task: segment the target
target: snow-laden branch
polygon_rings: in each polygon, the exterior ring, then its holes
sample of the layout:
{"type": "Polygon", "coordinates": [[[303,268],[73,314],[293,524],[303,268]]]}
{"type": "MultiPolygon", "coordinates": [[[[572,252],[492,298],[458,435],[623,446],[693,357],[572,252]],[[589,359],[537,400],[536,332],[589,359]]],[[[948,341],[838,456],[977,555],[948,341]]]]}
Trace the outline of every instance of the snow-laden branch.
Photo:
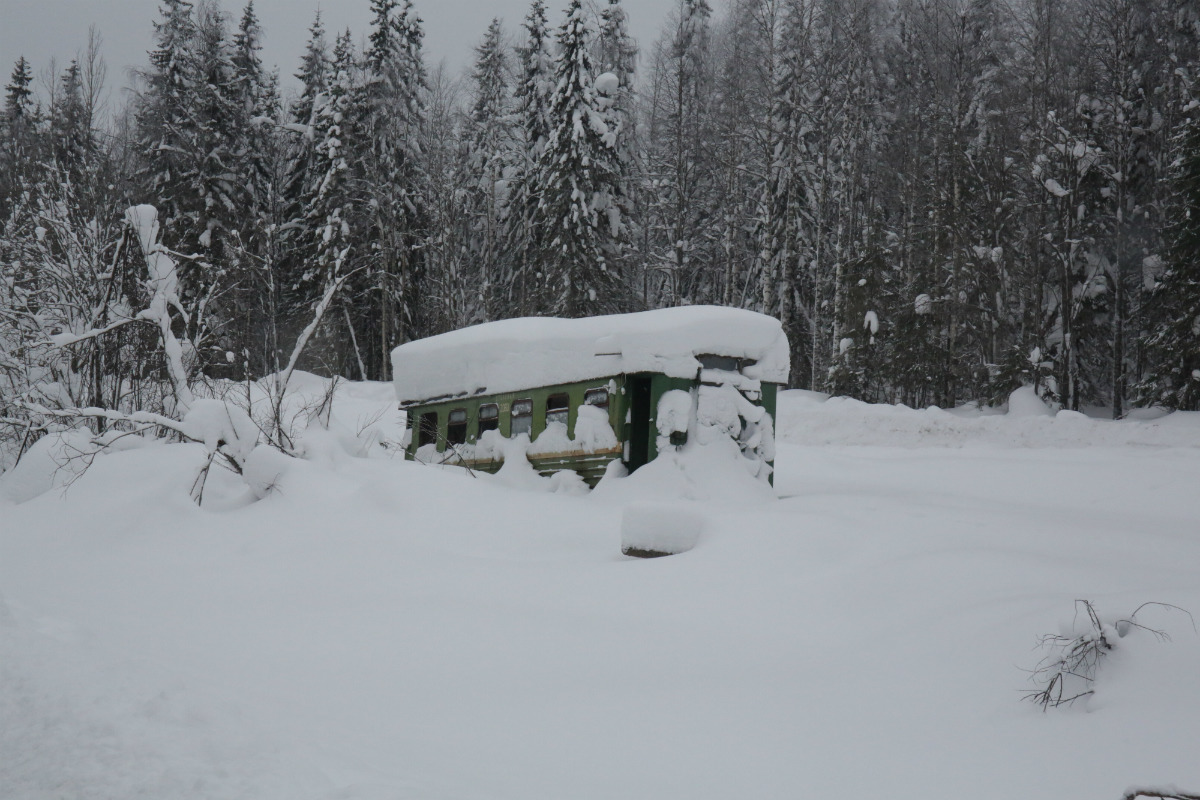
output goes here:
{"type": "Polygon", "coordinates": [[[1136,798],[1158,798],[1162,800],[1200,800],[1200,794],[1181,791],[1174,787],[1159,787],[1155,788],[1131,788],[1122,796],[1122,800],[1136,800],[1136,798]]]}
{"type": "Polygon", "coordinates": [[[103,335],[131,323],[145,320],[139,317],[131,317],[117,320],[106,326],[99,328],[93,328],[78,334],[66,332],[51,335],[47,337],[49,342],[56,347],[65,347],[103,335]]]}
{"type": "Polygon", "coordinates": [[[184,423],[157,413],[142,411],[124,412],[94,407],[80,408],[50,409],[35,403],[18,402],[17,406],[32,413],[54,418],[75,420],[83,418],[103,419],[109,422],[124,422],[145,425],[155,425],[168,429],[189,441],[200,442],[204,441],[190,435],[184,423]]]}
{"type": "Polygon", "coordinates": [[[170,313],[170,306],[179,307],[177,264],[158,241],[159,227],[157,210],[153,205],[145,204],[128,208],[125,218],[136,235],[145,258],[149,275],[147,284],[152,293],[150,306],[138,314],[138,318],[156,322],[160,328],[168,370],[174,390],[178,414],[184,415],[195,399],[188,383],[187,373],[183,361],[183,347],[173,332],[170,313]]]}
{"type": "Polygon", "coordinates": [[[282,414],[283,404],[287,389],[298,362],[309,341],[319,326],[330,305],[338,292],[348,279],[366,267],[360,267],[345,273],[339,273],[351,248],[347,247],[337,254],[332,270],[327,278],[323,295],[314,307],[312,318],[297,338],[286,366],[282,372],[276,375],[272,412],[272,425],[274,430],[269,432],[268,436],[278,448],[285,449],[282,414]]]}
{"type": "Polygon", "coordinates": [[[257,443],[258,429],[242,409],[216,399],[201,399],[196,401],[182,421],[156,413],[143,411],[125,412],[95,407],[52,409],[34,403],[20,402],[16,405],[33,414],[62,420],[103,419],[107,422],[146,426],[155,426],[171,431],[185,441],[203,444],[211,454],[220,454],[234,470],[240,473],[250,452],[257,443]]]}
{"type": "MultiPolygon", "coordinates": [[[[350,277],[363,268],[359,268],[327,281],[323,295],[314,308],[313,317],[299,335],[294,346],[280,383],[280,396],[290,381],[298,361],[309,340],[316,330],[329,306],[339,290],[350,277]]],[[[337,262],[339,266],[344,258],[345,251],[339,257],[337,262]]]]}

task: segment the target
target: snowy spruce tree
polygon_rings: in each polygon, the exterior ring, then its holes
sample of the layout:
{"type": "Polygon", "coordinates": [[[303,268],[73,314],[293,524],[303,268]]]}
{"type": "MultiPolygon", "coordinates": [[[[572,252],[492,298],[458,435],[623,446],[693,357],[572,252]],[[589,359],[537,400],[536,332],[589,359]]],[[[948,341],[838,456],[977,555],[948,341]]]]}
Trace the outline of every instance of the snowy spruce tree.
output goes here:
{"type": "Polygon", "coordinates": [[[309,36],[299,70],[293,75],[300,83],[300,94],[288,105],[284,126],[289,135],[285,137],[286,146],[280,199],[282,223],[279,230],[281,254],[277,268],[280,314],[284,318],[295,316],[297,310],[307,304],[301,288],[305,275],[311,268],[318,239],[313,236],[309,215],[319,181],[323,177],[326,165],[318,164],[316,150],[317,142],[317,116],[327,101],[332,75],[332,65],[321,15],[319,9],[309,29],[309,36]]]}
{"type": "Polygon", "coordinates": [[[300,83],[300,94],[290,107],[291,119],[301,125],[310,124],[315,110],[318,98],[326,92],[331,76],[331,67],[326,34],[320,10],[318,10],[309,29],[309,35],[299,70],[293,75],[300,83]]]}
{"type": "Polygon", "coordinates": [[[0,120],[0,229],[4,225],[12,210],[12,205],[27,176],[33,173],[37,157],[37,131],[40,115],[33,96],[32,84],[33,80],[32,70],[27,60],[22,55],[15,64],[9,82],[5,88],[5,99],[3,116],[0,120]]]}
{"type": "Polygon", "coordinates": [[[262,33],[252,0],[245,7],[232,43],[231,66],[231,93],[233,97],[238,128],[235,133],[235,162],[248,196],[250,226],[257,229],[249,233],[249,238],[260,238],[271,217],[271,206],[276,200],[276,173],[278,128],[276,124],[279,106],[276,75],[264,69],[259,52],[262,47],[262,33]]]}
{"type": "Polygon", "coordinates": [[[616,92],[611,96],[608,111],[608,123],[616,138],[616,151],[624,182],[621,194],[617,200],[625,227],[626,246],[622,248],[616,266],[626,287],[636,285],[640,278],[640,266],[632,251],[631,243],[641,235],[641,216],[635,208],[639,184],[644,180],[640,172],[641,162],[638,156],[638,97],[636,91],[638,47],[628,30],[627,16],[620,0],[608,0],[600,12],[598,43],[597,73],[610,74],[616,79],[616,92]]]}
{"type": "Polygon", "coordinates": [[[545,3],[541,0],[534,0],[523,25],[525,41],[517,49],[519,71],[514,93],[516,106],[515,147],[505,218],[503,251],[497,265],[498,271],[491,295],[490,314],[493,318],[527,315],[540,306],[536,298],[541,284],[541,257],[547,232],[540,222],[541,189],[539,168],[549,135],[549,108],[553,76],[553,62],[545,3]]]}
{"type": "Polygon", "coordinates": [[[84,100],[80,67],[76,60],[72,60],[61,76],[55,102],[50,111],[51,123],[51,142],[53,158],[69,179],[78,182],[82,180],[95,147],[94,134],[88,109],[84,100]]]}
{"type": "MultiPolygon", "coordinates": [[[[305,324],[311,308],[319,301],[324,287],[344,274],[358,261],[365,238],[365,221],[360,217],[357,183],[358,153],[353,146],[361,137],[358,72],[350,30],[337,37],[330,65],[326,92],[314,94],[309,137],[312,141],[301,198],[302,216],[289,225],[297,234],[286,288],[288,313],[294,320],[291,330],[305,324]]],[[[314,347],[315,356],[337,371],[363,379],[369,376],[355,332],[355,323],[350,314],[352,301],[343,296],[333,319],[341,334],[335,334],[326,326],[314,347]],[[339,326],[339,316],[346,322],[339,326]]]]}
{"type": "Polygon", "coordinates": [[[653,305],[672,305],[707,301],[716,294],[715,245],[711,223],[714,215],[716,171],[712,160],[717,144],[713,138],[711,107],[713,79],[710,51],[710,8],[706,0],[681,0],[673,12],[673,23],[654,50],[649,128],[653,132],[646,174],[654,188],[650,218],[652,246],[647,284],[652,293],[646,299],[653,305]]]}
{"type": "Polygon", "coordinates": [[[508,193],[507,189],[514,146],[511,121],[508,65],[499,18],[492,20],[481,43],[476,47],[476,62],[472,73],[473,101],[467,125],[468,168],[474,177],[468,186],[467,213],[470,218],[470,260],[474,267],[466,278],[468,288],[463,294],[462,303],[470,321],[482,321],[485,314],[485,301],[493,292],[493,287],[503,279],[498,268],[503,240],[502,220],[507,210],[508,193]]]}
{"type": "Polygon", "coordinates": [[[160,10],[160,19],[154,22],[155,49],[150,52],[150,66],[143,76],[144,86],[137,114],[137,121],[141,166],[140,180],[149,197],[153,197],[158,205],[165,234],[170,242],[191,228],[198,203],[188,186],[195,173],[194,156],[197,146],[197,117],[198,112],[196,54],[197,32],[191,4],[185,0],[164,0],[160,10]]]}
{"type": "Polygon", "coordinates": [[[1147,339],[1149,368],[1139,387],[1139,396],[1143,402],[1175,409],[1200,410],[1200,92],[1196,92],[1193,84],[1186,96],[1187,115],[1181,129],[1177,134],[1174,185],[1176,193],[1171,204],[1171,224],[1166,233],[1169,243],[1168,267],[1151,294],[1149,310],[1155,323],[1147,339]]]}
{"type": "Polygon", "coordinates": [[[285,281],[289,286],[299,281],[309,244],[306,206],[316,194],[316,188],[325,171],[316,163],[317,117],[327,102],[334,73],[321,14],[318,10],[309,29],[309,36],[299,70],[293,75],[300,83],[300,94],[288,107],[288,127],[295,135],[292,139],[285,186],[283,190],[287,221],[284,233],[288,249],[285,281]]]}
{"type": "Polygon", "coordinates": [[[368,265],[377,313],[359,320],[369,356],[368,367],[377,378],[386,379],[390,373],[389,351],[397,344],[423,334],[419,303],[422,266],[420,244],[426,231],[425,179],[419,146],[426,80],[421,51],[423,32],[410,0],[372,0],[373,24],[365,59],[365,83],[363,95],[363,188],[370,221],[370,248],[363,255],[368,265]]]}
{"type": "Polygon", "coordinates": [[[280,330],[287,303],[284,280],[288,243],[281,232],[293,213],[286,193],[297,136],[280,125],[280,106],[276,74],[266,69],[261,61],[262,33],[252,0],[246,4],[231,44],[232,88],[237,123],[233,145],[235,170],[245,188],[246,205],[236,236],[239,266],[236,282],[239,294],[237,306],[241,341],[237,343],[242,378],[278,371],[281,354],[280,330]]]}
{"type": "Polygon", "coordinates": [[[820,262],[820,237],[805,229],[817,211],[810,205],[816,198],[812,177],[815,164],[815,137],[814,123],[818,93],[815,72],[817,24],[812,3],[789,3],[783,15],[778,77],[773,88],[770,129],[771,159],[762,204],[762,258],[761,301],[766,312],[778,315],[786,328],[793,351],[792,373],[802,386],[820,385],[814,374],[814,357],[819,341],[819,311],[814,307],[815,279],[807,267],[820,262]]]}
{"type": "Polygon", "coordinates": [[[238,140],[248,119],[239,103],[232,53],[227,36],[228,19],[220,7],[201,6],[197,22],[197,35],[193,84],[195,134],[189,183],[199,205],[194,223],[199,245],[210,254],[210,259],[219,270],[238,258],[232,239],[245,211],[250,209],[253,199],[244,175],[239,174],[238,140]]]}
{"type": "Polygon", "coordinates": [[[539,223],[547,228],[543,254],[544,311],[561,316],[575,317],[624,310],[629,305],[618,269],[625,233],[625,222],[620,214],[624,190],[617,135],[608,116],[618,88],[615,77],[606,72],[598,82],[591,53],[592,35],[582,0],[571,0],[557,38],[559,50],[555,66],[555,87],[549,102],[549,136],[538,163],[541,200],[538,211],[539,223]]]}

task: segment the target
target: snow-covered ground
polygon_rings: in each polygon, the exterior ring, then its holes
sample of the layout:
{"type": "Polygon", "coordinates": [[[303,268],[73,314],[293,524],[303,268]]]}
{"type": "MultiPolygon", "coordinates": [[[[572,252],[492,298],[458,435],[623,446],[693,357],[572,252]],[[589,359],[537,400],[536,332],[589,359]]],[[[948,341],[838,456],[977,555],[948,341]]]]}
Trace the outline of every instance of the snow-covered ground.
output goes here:
{"type": "Polygon", "coordinates": [[[1027,402],[1000,416],[873,406],[797,392],[781,395],[775,498],[713,489],[710,476],[661,464],[587,495],[533,491],[531,482],[416,465],[390,457],[401,426],[390,385],[346,384],[338,389],[331,429],[308,434],[305,461],[264,459],[254,467],[260,501],[233,474],[213,472],[200,509],[188,495],[205,453],[202,445],[154,445],[105,454],[64,490],[43,445],[0,481],[0,798],[223,798],[355,800],[798,798],[1118,798],[1131,785],[1169,785],[1200,792],[1200,638],[1187,614],[1157,605],[1143,608],[1136,621],[1171,634],[1171,642],[1134,627],[1102,661],[1092,697],[1046,713],[1022,699],[1040,635],[1071,630],[1078,599],[1088,599],[1111,622],[1154,600],[1200,613],[1200,414],[1115,423],[1046,412],[1027,402]],[[699,538],[689,552],[650,561],[620,555],[623,511],[645,520],[646,501],[677,504],[699,538]]]}

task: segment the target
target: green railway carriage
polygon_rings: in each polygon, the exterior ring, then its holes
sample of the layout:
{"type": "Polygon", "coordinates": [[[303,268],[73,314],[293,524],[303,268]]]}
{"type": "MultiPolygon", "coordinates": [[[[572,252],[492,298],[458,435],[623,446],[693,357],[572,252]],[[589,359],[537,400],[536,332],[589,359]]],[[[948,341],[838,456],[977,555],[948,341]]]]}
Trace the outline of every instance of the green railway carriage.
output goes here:
{"type": "Polygon", "coordinates": [[[787,344],[777,320],[744,310],[709,307],[689,307],[575,320],[529,318],[489,323],[401,345],[393,351],[393,368],[400,407],[407,412],[406,457],[411,460],[458,465],[488,472],[498,471],[505,458],[524,456],[542,474],[573,469],[593,488],[615,460],[631,472],[655,458],[662,448],[686,446],[690,438],[721,430],[739,442],[747,456],[762,461],[764,479],[770,480],[776,390],[786,380],[787,344]]]}

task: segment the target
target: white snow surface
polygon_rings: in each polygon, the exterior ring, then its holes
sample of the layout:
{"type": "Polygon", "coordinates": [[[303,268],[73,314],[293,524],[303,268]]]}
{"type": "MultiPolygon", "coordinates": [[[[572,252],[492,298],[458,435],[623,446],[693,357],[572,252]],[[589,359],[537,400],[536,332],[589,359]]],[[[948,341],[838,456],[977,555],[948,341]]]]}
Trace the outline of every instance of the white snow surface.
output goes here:
{"type": "Polygon", "coordinates": [[[487,323],[404,344],[392,351],[395,391],[402,402],[480,393],[498,393],[644,371],[662,373],[672,377],[693,378],[700,367],[696,355],[713,354],[752,359],[757,363],[742,370],[751,379],[780,383],[786,382],[789,366],[787,340],[777,319],[746,310],[711,306],[686,306],[644,312],[577,319],[523,318],[487,323]]]}
{"type": "MultiPolygon", "coordinates": [[[[521,442],[495,477],[389,459],[404,427],[389,384],[344,384],[334,397],[332,419],[300,436],[307,458],[248,456],[250,482],[215,466],[200,508],[188,492],[208,453],[203,445],[151,443],[97,455],[87,472],[53,473],[64,442],[40,444],[0,480],[0,797],[306,800],[576,800],[824,797],[971,800],[1118,798],[1132,785],[1200,790],[1200,639],[1186,615],[1160,606],[1142,608],[1137,621],[1172,635],[1167,642],[1135,627],[1102,662],[1092,697],[1047,713],[1021,700],[1039,636],[1073,629],[1077,598],[1091,599],[1108,625],[1153,600],[1200,612],[1200,415],[1178,413],[1116,423],[1067,412],[1038,416],[871,405],[796,391],[780,393],[774,493],[752,477],[720,477],[726,456],[673,451],[626,478],[616,469],[590,494],[531,492],[549,481],[518,470],[521,442]],[[703,525],[692,551],[645,561],[620,555],[623,520],[665,527],[672,508],[703,525]]],[[[319,398],[322,381],[301,375],[296,386],[319,398]]]]}

